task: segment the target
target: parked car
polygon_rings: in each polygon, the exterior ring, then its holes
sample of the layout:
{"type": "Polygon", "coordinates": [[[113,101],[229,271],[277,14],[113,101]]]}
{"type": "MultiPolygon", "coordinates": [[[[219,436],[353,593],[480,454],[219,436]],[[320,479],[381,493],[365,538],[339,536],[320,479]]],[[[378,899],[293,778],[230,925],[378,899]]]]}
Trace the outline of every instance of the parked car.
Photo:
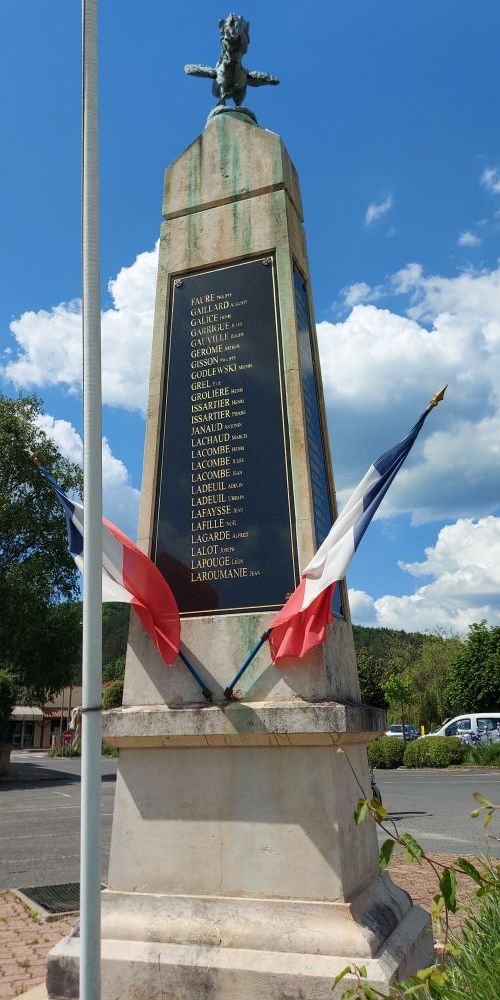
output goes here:
{"type": "MultiPolygon", "coordinates": [[[[386,736],[394,736],[403,739],[403,725],[391,724],[388,728],[385,733],[386,736]]],[[[418,728],[410,724],[405,724],[405,730],[406,740],[412,740],[417,739],[420,734],[418,728]]]]}
{"type": "Polygon", "coordinates": [[[445,722],[441,726],[419,738],[428,738],[432,736],[457,736],[467,742],[495,742],[500,740],[500,712],[486,712],[484,713],[474,713],[457,716],[445,722]]]}

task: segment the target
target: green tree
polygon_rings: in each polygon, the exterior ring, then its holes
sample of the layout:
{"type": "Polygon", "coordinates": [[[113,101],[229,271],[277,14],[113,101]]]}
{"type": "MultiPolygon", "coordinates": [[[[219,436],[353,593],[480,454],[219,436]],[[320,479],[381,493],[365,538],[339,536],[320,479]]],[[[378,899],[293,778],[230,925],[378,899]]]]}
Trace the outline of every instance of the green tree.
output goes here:
{"type": "Polygon", "coordinates": [[[467,639],[459,653],[451,664],[446,694],[451,715],[455,715],[465,712],[477,712],[497,710],[500,703],[500,627],[489,627],[484,620],[470,626],[467,639]]]}
{"type": "Polygon", "coordinates": [[[103,665],[102,677],[104,681],[110,681],[119,680],[123,681],[125,672],[125,654],[121,654],[115,659],[103,665]]]}
{"type": "Polygon", "coordinates": [[[6,669],[0,669],[0,744],[7,740],[8,729],[12,711],[16,701],[16,688],[12,678],[6,669]]]}
{"type": "Polygon", "coordinates": [[[462,641],[456,636],[437,633],[425,637],[418,655],[412,665],[410,675],[413,681],[415,694],[412,704],[412,709],[416,721],[425,725],[426,729],[432,728],[443,721],[449,713],[448,701],[446,691],[451,664],[462,648],[462,641]]]}
{"type": "Polygon", "coordinates": [[[383,686],[385,678],[385,667],[382,659],[377,657],[366,647],[362,647],[357,654],[357,664],[361,693],[361,698],[364,703],[370,705],[383,708],[387,708],[387,701],[384,693],[383,686]]]}
{"type": "Polygon", "coordinates": [[[62,457],[56,446],[41,429],[42,403],[36,396],[20,394],[16,399],[0,395],[0,662],[10,675],[20,696],[35,704],[46,700],[72,679],[79,649],[81,612],[79,603],[72,601],[78,590],[78,572],[68,549],[65,519],[57,497],[30,457],[31,451],[66,491],[81,494],[82,477],[80,468],[62,457]]]}
{"type": "Polygon", "coordinates": [[[102,617],[103,652],[103,665],[111,662],[124,653],[126,649],[130,611],[130,604],[107,602],[103,604],[102,617]]]}
{"type": "Polygon", "coordinates": [[[406,732],[405,728],[407,707],[414,697],[414,691],[411,680],[407,677],[401,674],[395,674],[387,679],[383,686],[385,695],[390,705],[397,705],[399,710],[403,728],[403,739],[406,743],[406,732]]]}

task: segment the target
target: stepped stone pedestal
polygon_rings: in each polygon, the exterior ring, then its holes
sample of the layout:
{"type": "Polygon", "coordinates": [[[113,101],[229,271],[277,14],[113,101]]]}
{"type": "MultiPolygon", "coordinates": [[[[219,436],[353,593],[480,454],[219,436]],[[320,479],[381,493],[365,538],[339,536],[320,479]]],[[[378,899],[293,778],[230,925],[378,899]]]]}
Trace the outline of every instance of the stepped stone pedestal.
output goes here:
{"type": "MultiPolygon", "coordinates": [[[[273,666],[266,642],[236,686],[233,700],[224,699],[224,689],[298,580],[299,568],[310,560],[336,512],[320,377],[298,177],[280,138],[236,111],[214,116],[203,133],[166,171],[140,518],[139,542],[171,580],[182,612],[182,647],[214,696],[209,705],[181,660],[167,668],[132,611],[122,708],[104,714],[105,739],[120,749],[108,884],[102,899],[103,1000],[320,1000],[341,995],[345,982],[332,995],[332,981],[351,962],[366,965],[369,982],[382,989],[431,960],[432,946],[428,916],[378,868],[376,831],[370,819],[357,827],[352,816],[362,788],[371,794],[365,744],[384,728],[384,712],[361,704],[345,585],[326,643],[302,661],[273,666]],[[201,434],[215,446],[219,464],[200,467],[201,434]],[[208,470],[228,468],[228,475],[214,483],[208,470]],[[201,500],[205,483],[219,499],[201,500]],[[191,313],[208,302],[221,308],[191,313]],[[188,465],[184,466],[185,434],[189,437],[188,465]],[[183,364],[192,379],[183,384],[183,364]]],[[[78,936],[63,940],[50,955],[47,982],[51,998],[75,997],[78,993],[78,936]]]]}

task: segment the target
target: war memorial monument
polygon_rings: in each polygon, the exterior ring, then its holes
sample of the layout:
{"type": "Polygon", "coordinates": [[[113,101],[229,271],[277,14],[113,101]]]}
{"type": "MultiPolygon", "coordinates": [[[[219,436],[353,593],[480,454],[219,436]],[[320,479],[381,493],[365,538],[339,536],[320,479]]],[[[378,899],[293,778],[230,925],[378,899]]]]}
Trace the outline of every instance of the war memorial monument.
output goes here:
{"type": "MultiPolygon", "coordinates": [[[[278,83],[274,77],[242,67],[249,40],[249,23],[234,13],[220,23],[222,50],[217,66],[187,66],[188,74],[211,78],[218,100],[201,135],[168,167],[165,179],[138,542],[160,567],[175,594],[182,618],[181,645],[211,694],[209,702],[182,661],[166,667],[135,614],[131,613],[123,707],[104,714],[105,740],[120,749],[108,883],[102,897],[102,1000],[321,1000],[342,994],[346,981],[331,992],[334,978],[349,962],[367,966],[368,981],[382,989],[430,961],[432,946],[428,916],[378,868],[377,830],[370,820],[357,827],[352,816],[360,793],[346,756],[368,795],[370,786],[365,745],[385,726],[384,712],[361,703],[345,583],[338,587],[334,621],[325,644],[302,660],[273,665],[266,642],[228,698],[226,686],[298,582],[300,573],[328,532],[337,512],[327,432],[298,175],[279,135],[261,126],[243,104],[247,87],[278,83]]],[[[49,958],[47,985],[51,998],[78,997],[78,933],[60,942],[49,958]]]]}

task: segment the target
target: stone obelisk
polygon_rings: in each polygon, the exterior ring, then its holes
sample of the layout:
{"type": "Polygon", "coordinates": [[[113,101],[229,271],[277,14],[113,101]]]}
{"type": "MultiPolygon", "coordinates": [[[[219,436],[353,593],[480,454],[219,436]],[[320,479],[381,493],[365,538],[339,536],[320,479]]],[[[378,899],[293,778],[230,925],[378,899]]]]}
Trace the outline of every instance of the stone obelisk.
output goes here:
{"type": "MultiPolygon", "coordinates": [[[[357,827],[352,816],[360,793],[345,755],[368,795],[370,787],[365,744],[384,727],[383,712],[361,704],[346,590],[342,583],[328,640],[302,661],[273,666],[265,643],[228,700],[223,694],[230,680],[298,582],[299,575],[327,533],[336,512],[298,176],[279,135],[258,126],[251,111],[223,103],[232,96],[241,105],[246,84],[278,82],[265,74],[246,72],[240,61],[248,43],[248,23],[233,14],[221,23],[222,55],[216,67],[187,67],[189,72],[211,77],[220,101],[201,135],[166,169],[138,541],[156,562],[172,586],[180,608],[182,649],[213,695],[209,705],[182,660],[167,668],[132,612],[122,707],[105,714],[105,739],[120,749],[108,885],[102,904],[103,1000],[230,1000],[331,998],[334,976],[351,961],[366,965],[369,982],[383,988],[429,961],[431,947],[428,916],[378,870],[376,832],[371,820],[357,827]]],[[[78,937],[57,946],[49,962],[48,987],[53,998],[77,995],[78,937]]]]}

